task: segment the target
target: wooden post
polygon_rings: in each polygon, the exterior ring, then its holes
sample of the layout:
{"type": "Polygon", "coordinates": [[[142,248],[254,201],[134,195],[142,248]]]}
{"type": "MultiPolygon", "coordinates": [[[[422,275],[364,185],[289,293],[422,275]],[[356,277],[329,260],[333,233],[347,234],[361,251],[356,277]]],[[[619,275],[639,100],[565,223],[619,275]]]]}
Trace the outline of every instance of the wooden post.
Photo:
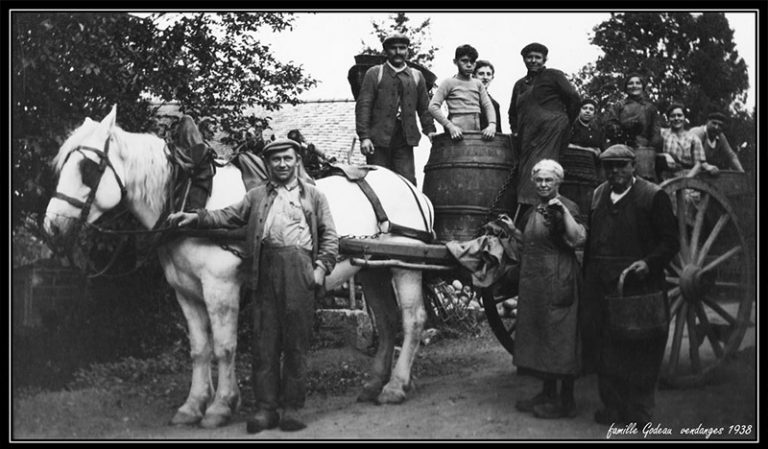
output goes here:
{"type": "Polygon", "coordinates": [[[353,275],[352,277],[350,277],[348,282],[349,292],[349,301],[350,309],[354,310],[355,308],[356,310],[355,291],[355,279],[353,275]]]}

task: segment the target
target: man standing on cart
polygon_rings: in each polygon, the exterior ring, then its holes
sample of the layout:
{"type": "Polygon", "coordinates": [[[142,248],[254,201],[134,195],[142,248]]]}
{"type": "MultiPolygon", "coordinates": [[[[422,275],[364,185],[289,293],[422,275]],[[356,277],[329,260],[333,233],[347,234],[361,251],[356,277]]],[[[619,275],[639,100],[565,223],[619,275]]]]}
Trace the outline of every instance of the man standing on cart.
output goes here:
{"type": "Polygon", "coordinates": [[[599,156],[605,170],[607,181],[597,187],[593,196],[589,219],[589,230],[584,259],[584,293],[582,297],[580,320],[582,330],[584,363],[587,372],[597,370],[599,393],[604,407],[595,413],[594,418],[598,423],[619,425],[634,422],[640,427],[651,420],[655,397],[655,390],[666,345],[668,323],[659,331],[647,336],[632,339],[608,329],[606,296],[616,294],[620,274],[626,269],[629,273],[624,284],[623,296],[663,294],[665,285],[664,269],[679,250],[678,232],[670,198],[658,186],[635,175],[635,154],[629,147],[617,143],[599,156]]]}

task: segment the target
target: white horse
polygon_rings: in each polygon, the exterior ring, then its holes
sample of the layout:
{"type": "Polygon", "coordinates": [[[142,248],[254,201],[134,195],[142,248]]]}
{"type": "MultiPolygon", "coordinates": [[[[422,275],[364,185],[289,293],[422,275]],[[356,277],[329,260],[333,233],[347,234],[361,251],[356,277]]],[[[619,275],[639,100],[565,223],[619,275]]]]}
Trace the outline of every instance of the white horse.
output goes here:
{"type": "MultiPolygon", "coordinates": [[[[243,279],[237,275],[241,258],[204,238],[185,237],[163,244],[157,251],[167,280],[174,291],[187,321],[193,370],[189,396],[172,419],[173,424],[199,424],[205,427],[217,427],[227,423],[240,403],[235,364],[240,289],[243,279]],[[214,357],[218,364],[218,384],[214,392],[211,378],[211,363],[214,357]]],[[[46,211],[44,226],[51,238],[66,238],[84,222],[91,223],[123,201],[145,227],[151,229],[158,224],[172,187],[172,167],[165,142],[152,134],[129,133],[116,126],[116,107],[100,123],[88,119],[65,141],[54,161],[59,177],[57,190],[46,211]]],[[[333,289],[358,272],[380,339],[371,374],[358,399],[383,403],[401,403],[411,384],[410,374],[426,315],[423,300],[421,271],[408,268],[362,269],[342,260],[328,277],[326,289],[333,289]],[[398,301],[401,308],[405,335],[401,351],[393,370],[392,363],[396,332],[398,301]]],[[[327,195],[339,236],[377,236],[383,241],[401,242],[411,245],[424,245],[418,240],[381,233],[372,206],[357,186],[342,177],[334,176],[317,181],[317,186],[327,195]]],[[[429,199],[392,171],[380,168],[370,172],[366,179],[379,198],[392,223],[428,232],[432,232],[433,210],[429,199]]],[[[207,209],[217,209],[238,201],[246,193],[238,170],[230,165],[217,169],[207,209]]]]}

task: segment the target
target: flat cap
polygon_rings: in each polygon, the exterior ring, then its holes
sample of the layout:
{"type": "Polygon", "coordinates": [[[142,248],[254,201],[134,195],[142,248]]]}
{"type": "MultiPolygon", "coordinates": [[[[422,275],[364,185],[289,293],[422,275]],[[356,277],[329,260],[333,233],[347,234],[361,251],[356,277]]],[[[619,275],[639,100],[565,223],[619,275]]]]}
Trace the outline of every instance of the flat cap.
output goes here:
{"type": "Polygon", "coordinates": [[[382,43],[382,44],[385,49],[388,45],[396,43],[403,43],[407,45],[411,44],[410,43],[410,39],[404,34],[400,33],[392,33],[385,38],[382,43]]]}
{"type": "Polygon", "coordinates": [[[617,144],[611,146],[602,153],[600,154],[599,159],[602,161],[635,161],[635,155],[631,148],[625,145],[621,144],[617,144]]]}
{"type": "Polygon", "coordinates": [[[262,151],[265,156],[273,152],[286,150],[292,148],[298,152],[300,149],[300,144],[293,140],[285,138],[281,139],[278,139],[267,144],[262,151]]]}
{"type": "Polygon", "coordinates": [[[708,113],[707,120],[718,120],[723,122],[727,121],[727,119],[726,115],[720,112],[713,112],[709,114],[708,113]]]}
{"type": "Polygon", "coordinates": [[[527,45],[521,50],[520,54],[524,57],[530,52],[534,51],[535,52],[540,52],[546,57],[548,53],[548,48],[542,44],[534,42],[527,45]]]}

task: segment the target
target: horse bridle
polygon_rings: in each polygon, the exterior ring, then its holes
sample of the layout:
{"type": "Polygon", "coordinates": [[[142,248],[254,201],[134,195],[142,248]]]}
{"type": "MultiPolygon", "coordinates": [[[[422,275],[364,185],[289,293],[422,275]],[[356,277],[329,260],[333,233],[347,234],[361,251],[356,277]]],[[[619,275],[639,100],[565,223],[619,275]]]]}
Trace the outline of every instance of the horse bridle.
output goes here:
{"type": "Polygon", "coordinates": [[[78,226],[82,226],[87,220],[90,209],[95,198],[96,192],[107,167],[111,168],[115,176],[116,181],[121,191],[121,203],[126,194],[126,189],[124,184],[108,157],[110,138],[108,137],[105,143],[104,150],[82,145],[77,147],[67,155],[64,163],[66,163],[73,153],[80,153],[84,159],[93,162],[90,158],[87,158],[85,152],[90,151],[99,157],[97,176],[91,186],[86,184],[91,190],[86,200],[82,201],[67,195],[58,191],[54,193],[53,197],[64,201],[77,208],[82,209],[78,226]]]}

